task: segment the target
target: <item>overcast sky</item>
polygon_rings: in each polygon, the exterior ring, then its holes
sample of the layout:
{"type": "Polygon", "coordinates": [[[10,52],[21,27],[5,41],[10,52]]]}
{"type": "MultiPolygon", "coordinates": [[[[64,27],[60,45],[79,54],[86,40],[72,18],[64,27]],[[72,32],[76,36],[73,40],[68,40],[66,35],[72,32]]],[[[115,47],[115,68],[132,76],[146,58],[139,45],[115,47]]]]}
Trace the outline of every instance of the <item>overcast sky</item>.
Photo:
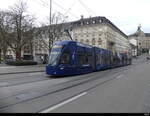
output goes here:
{"type": "MultiPolygon", "coordinates": [[[[150,17],[149,12],[150,0],[53,0],[52,8],[52,12],[59,12],[67,16],[68,16],[68,21],[71,21],[80,19],[81,15],[84,15],[85,18],[92,16],[104,16],[114,23],[114,24],[126,34],[128,35],[133,33],[137,30],[137,26],[141,23],[142,29],[145,33],[150,33],[150,17]]],[[[37,22],[46,22],[49,15],[49,0],[22,0],[27,2],[28,7],[28,11],[32,14],[36,16],[37,20],[37,22]]],[[[18,0],[0,0],[0,9],[8,9],[9,7],[14,5],[18,0]]]]}

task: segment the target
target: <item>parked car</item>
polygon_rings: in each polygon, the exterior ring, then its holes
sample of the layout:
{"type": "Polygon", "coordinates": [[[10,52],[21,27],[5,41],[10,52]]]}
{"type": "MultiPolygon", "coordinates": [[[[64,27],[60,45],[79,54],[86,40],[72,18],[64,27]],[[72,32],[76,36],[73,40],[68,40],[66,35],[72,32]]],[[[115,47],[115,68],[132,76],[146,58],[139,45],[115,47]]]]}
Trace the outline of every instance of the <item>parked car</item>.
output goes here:
{"type": "Polygon", "coordinates": [[[6,57],[5,62],[14,61],[14,59],[12,55],[6,55],[6,57]]]}

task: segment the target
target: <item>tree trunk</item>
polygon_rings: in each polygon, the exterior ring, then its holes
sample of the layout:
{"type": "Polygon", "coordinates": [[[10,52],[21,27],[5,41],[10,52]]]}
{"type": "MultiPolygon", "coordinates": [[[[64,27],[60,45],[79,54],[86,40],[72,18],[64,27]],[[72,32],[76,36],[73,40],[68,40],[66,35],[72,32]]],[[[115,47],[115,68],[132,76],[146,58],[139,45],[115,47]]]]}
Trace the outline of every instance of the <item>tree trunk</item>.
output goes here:
{"type": "Polygon", "coordinates": [[[7,50],[4,49],[3,52],[3,58],[5,62],[6,59],[6,54],[7,50]]]}
{"type": "Polygon", "coordinates": [[[21,48],[20,48],[16,50],[16,60],[19,61],[21,60],[21,48]]]}
{"type": "Polygon", "coordinates": [[[0,64],[1,62],[1,48],[0,50],[0,64]]]}

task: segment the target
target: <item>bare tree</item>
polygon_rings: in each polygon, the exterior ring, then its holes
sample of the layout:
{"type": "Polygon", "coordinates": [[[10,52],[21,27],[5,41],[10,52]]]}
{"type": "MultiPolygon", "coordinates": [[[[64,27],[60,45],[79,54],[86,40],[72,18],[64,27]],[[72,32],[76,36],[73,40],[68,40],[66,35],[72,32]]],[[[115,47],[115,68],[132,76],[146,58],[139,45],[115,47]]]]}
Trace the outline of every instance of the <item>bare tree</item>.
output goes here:
{"type": "Polygon", "coordinates": [[[21,60],[21,54],[22,50],[25,45],[30,43],[31,41],[32,43],[34,31],[35,27],[34,29],[34,19],[36,19],[32,16],[28,15],[26,11],[27,11],[27,4],[21,1],[16,4],[14,5],[16,6],[11,7],[10,12],[10,16],[9,14],[11,21],[10,19],[9,25],[10,23],[11,32],[8,40],[7,43],[11,49],[15,52],[16,56],[16,60],[21,60]]]}
{"type": "Polygon", "coordinates": [[[3,57],[5,60],[7,49],[8,49],[8,45],[7,42],[10,31],[10,27],[9,23],[10,19],[9,13],[6,11],[0,11],[0,60],[2,56],[3,53],[3,57]]]}
{"type": "Polygon", "coordinates": [[[54,42],[54,41],[58,40],[62,40],[61,39],[62,34],[63,36],[64,30],[65,25],[66,17],[59,13],[56,13],[52,15],[52,20],[51,18],[52,24],[50,26],[47,24],[42,24],[42,26],[37,29],[37,41],[41,41],[39,42],[45,46],[42,46],[48,49],[46,50],[50,50],[51,49],[54,42]],[[44,40],[48,39],[48,42],[44,40]]]}

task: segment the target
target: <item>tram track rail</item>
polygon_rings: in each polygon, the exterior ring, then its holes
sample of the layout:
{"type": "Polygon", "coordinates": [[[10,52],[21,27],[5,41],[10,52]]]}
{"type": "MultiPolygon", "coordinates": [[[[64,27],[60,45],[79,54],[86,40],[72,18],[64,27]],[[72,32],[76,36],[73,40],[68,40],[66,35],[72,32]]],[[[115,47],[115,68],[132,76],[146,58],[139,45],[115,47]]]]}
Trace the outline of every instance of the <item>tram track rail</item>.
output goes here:
{"type": "MultiPolygon", "coordinates": [[[[67,78],[75,78],[75,79],[64,82],[65,83],[76,81],[85,79],[84,77],[86,76],[86,78],[88,77],[92,79],[91,76],[93,76],[98,73],[101,73],[99,72],[100,71],[96,72],[80,75],[76,75],[71,77],[60,77],[56,78],[58,77],[54,78],[56,77],[52,77],[48,76],[46,78],[48,79],[43,79],[45,78],[33,81],[24,82],[13,84],[6,85],[4,86],[0,86],[0,88],[5,87],[19,86],[20,85],[34,83],[44,81],[51,80],[55,79],[53,80],[60,78],[58,79],[67,78]],[[77,77],[79,78],[76,78],[77,77]]],[[[116,69],[111,69],[107,70],[101,71],[102,73],[105,72],[103,73],[107,72],[106,73],[111,71],[112,70],[116,71],[114,70],[116,69]]],[[[121,71],[127,70],[125,69],[121,69],[121,71]]],[[[14,79],[22,78],[22,77],[17,77],[17,78],[14,79]]],[[[24,78],[25,78],[27,77],[23,77],[24,78]]],[[[122,68],[124,68],[123,66],[122,68]]],[[[34,78],[36,78],[35,76],[34,78]]]]}
{"type": "MultiPolygon", "coordinates": [[[[61,83],[53,85],[54,86],[50,86],[54,89],[48,89],[45,91],[43,91],[39,94],[28,99],[24,100],[19,100],[9,104],[3,105],[0,106],[0,112],[3,109],[25,102],[36,99],[42,97],[56,93],[67,90],[68,89],[79,86],[80,85],[93,81],[98,80],[96,79],[104,78],[108,73],[109,71],[110,73],[112,69],[113,71],[111,72],[115,75],[113,77],[109,79],[97,84],[90,88],[85,91],[87,91],[93,88],[95,88],[95,87],[112,80],[116,78],[117,75],[121,75],[119,74],[123,72],[121,71],[127,71],[131,68],[133,68],[139,64],[140,65],[141,63],[145,63],[146,62],[143,62],[139,63],[123,67],[121,67],[120,66],[119,73],[115,73],[119,71],[114,69],[118,69],[119,68],[111,69],[104,71],[96,72],[83,75],[82,76],[81,74],[79,78],[76,78],[79,75],[73,77],[75,77],[75,78],[75,79],[61,83]],[[99,72],[103,72],[105,73],[99,76],[95,76],[94,75],[98,73],[101,73],[99,72]],[[86,78],[83,77],[86,76],[86,78]],[[95,77],[91,77],[93,76],[94,76],[95,77]],[[58,88],[55,88],[56,87],[58,88]]],[[[0,98],[0,100],[4,100],[5,98],[5,100],[13,97],[15,98],[17,96],[21,94],[25,94],[23,92],[22,93],[18,93],[10,96],[8,96],[4,98],[0,98]]],[[[10,86],[4,86],[7,87],[18,86],[24,84],[28,84],[29,82],[26,83],[15,84],[10,86]]],[[[30,82],[31,83],[35,83],[36,81],[32,82],[30,82]]],[[[46,81],[50,79],[45,79],[47,80],[43,80],[46,81]]],[[[40,82],[39,80],[36,82],[40,82]]],[[[62,76],[60,79],[63,78],[62,76]]],[[[50,87],[49,85],[47,88],[50,87]]],[[[70,78],[69,76],[68,78],[70,78]]]]}
{"type": "MultiPolygon", "coordinates": [[[[75,79],[67,81],[62,83],[61,84],[65,84],[71,82],[83,80],[85,79],[85,75],[87,80],[88,77],[92,79],[92,78],[90,77],[95,75],[95,73],[99,73],[100,72],[95,72],[93,73],[86,74],[84,75],[79,75],[82,77],[76,78],[78,75],[73,77],[75,77],[75,79]]],[[[17,86],[25,84],[29,84],[43,81],[43,82],[48,80],[50,79],[41,79],[43,80],[38,80],[34,81],[24,82],[15,84],[11,84],[6,86],[1,86],[1,88],[6,88],[10,87],[17,86]]],[[[52,86],[55,86],[59,85],[61,83],[57,84],[52,86]]],[[[124,67],[121,68],[123,68],[122,71],[124,71],[127,69],[124,70],[124,67]]],[[[105,71],[108,71],[106,73],[110,70],[112,70],[113,69],[110,69],[105,71]]],[[[9,96],[10,97],[17,95],[16,93],[15,95],[9,96]]],[[[48,77],[46,78],[52,78],[50,77],[46,76],[48,77]]],[[[5,98],[9,98],[7,97],[5,97],[5,98]]],[[[131,66],[133,66],[132,64],[131,66]]],[[[114,68],[113,71],[114,70],[115,70],[114,68]]],[[[102,70],[101,72],[103,72],[102,70]]],[[[70,78],[69,76],[68,78],[70,78]]],[[[117,71],[118,71],[118,70],[117,69],[117,71]]],[[[71,78],[72,78],[72,77],[71,76],[71,78]]],[[[100,76],[100,78],[101,78],[101,77],[100,76]]],[[[1,98],[0,97],[0,99],[1,99],[1,98]]]]}
{"type": "MultiPolygon", "coordinates": [[[[101,77],[97,76],[91,78],[91,74],[88,79],[87,77],[85,81],[85,79],[76,79],[72,81],[69,82],[71,83],[65,82],[60,85],[60,86],[64,85],[66,86],[55,89],[54,87],[54,90],[50,89],[51,90],[45,90],[47,91],[43,93],[32,97],[28,99],[24,100],[19,100],[13,103],[8,104],[4,105],[2,105],[0,106],[0,110],[4,109],[5,108],[10,107],[14,105],[18,104],[31,100],[46,96],[52,94],[62,91],[75,87],[89,82],[94,81],[101,78],[101,77]],[[70,85],[65,85],[68,84],[70,85]],[[78,82],[79,81],[81,82],[78,82]]],[[[116,78],[117,75],[118,75],[122,72],[120,70],[119,74],[118,72],[116,76],[116,73],[117,72],[113,72],[113,74],[115,74],[112,78],[108,79],[107,79],[103,82],[101,83],[105,83],[112,80],[116,78]]],[[[103,73],[105,74],[101,75],[102,77],[102,78],[108,74],[109,73],[103,73]]],[[[7,97],[9,99],[11,97],[16,97],[16,95],[11,96],[7,97]]],[[[123,69],[121,70],[123,71],[125,70],[123,69]]],[[[18,93],[17,95],[19,95],[18,93]]]]}

